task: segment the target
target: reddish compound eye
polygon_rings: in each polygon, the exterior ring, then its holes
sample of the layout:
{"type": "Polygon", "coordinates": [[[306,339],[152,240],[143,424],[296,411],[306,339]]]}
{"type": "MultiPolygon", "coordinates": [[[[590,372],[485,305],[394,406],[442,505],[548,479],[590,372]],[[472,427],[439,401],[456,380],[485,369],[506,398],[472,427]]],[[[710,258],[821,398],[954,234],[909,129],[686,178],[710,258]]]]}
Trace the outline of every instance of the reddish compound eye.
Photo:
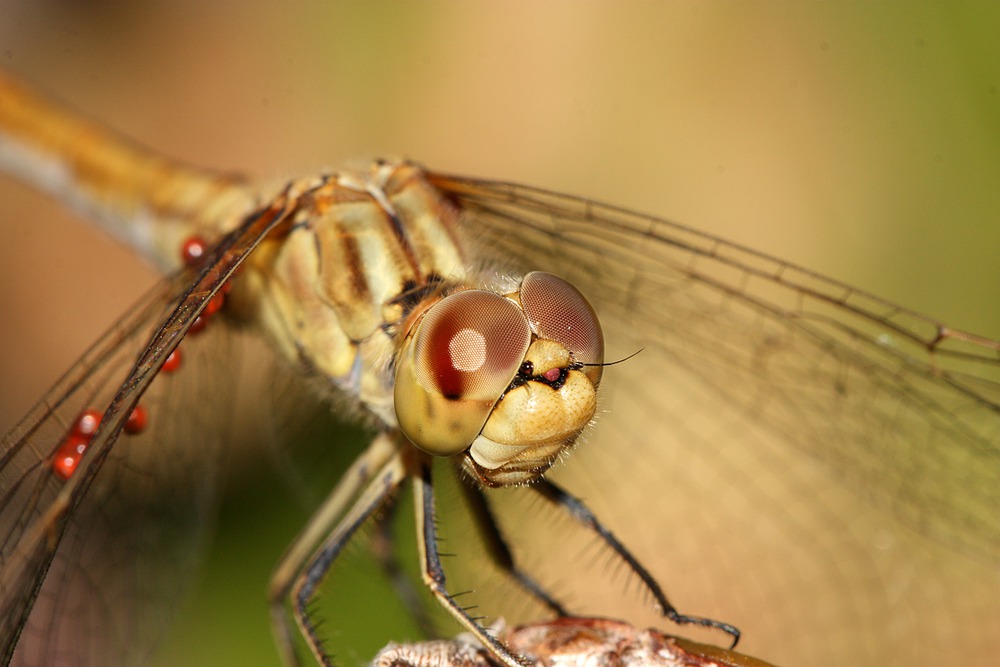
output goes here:
{"type": "Polygon", "coordinates": [[[523,279],[520,291],[521,303],[532,330],[538,337],[555,341],[561,344],[572,353],[576,361],[588,364],[600,364],[603,360],[603,334],[597,316],[590,304],[573,285],[554,275],[541,272],[532,272],[523,279]]]}
{"type": "Polygon", "coordinates": [[[493,406],[509,385],[522,362],[531,338],[531,333],[524,315],[513,301],[490,292],[471,290],[448,296],[430,308],[407,339],[398,360],[395,393],[396,413],[403,431],[415,445],[433,454],[448,455],[463,451],[480,432],[493,406]]]}
{"type": "Polygon", "coordinates": [[[523,315],[512,301],[493,293],[482,291],[465,291],[442,300],[429,311],[422,322],[416,345],[417,375],[422,386],[434,389],[449,400],[474,399],[496,399],[507,387],[522,361],[530,340],[530,332],[523,315]]]}

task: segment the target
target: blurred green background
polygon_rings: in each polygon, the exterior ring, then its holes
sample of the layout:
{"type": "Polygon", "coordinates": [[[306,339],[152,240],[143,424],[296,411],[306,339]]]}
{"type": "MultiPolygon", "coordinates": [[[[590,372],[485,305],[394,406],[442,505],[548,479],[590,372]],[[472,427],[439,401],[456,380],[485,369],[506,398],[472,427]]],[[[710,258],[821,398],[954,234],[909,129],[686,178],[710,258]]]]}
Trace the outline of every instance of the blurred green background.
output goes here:
{"type": "MultiPolygon", "coordinates": [[[[4,1],[0,8],[0,64],[152,147],[194,163],[272,177],[305,173],[372,156],[407,156],[444,171],[514,180],[590,196],[668,217],[829,274],[962,328],[1000,339],[1000,41],[1000,5],[994,2],[923,3],[519,2],[495,3],[160,3],[146,4],[4,1]]],[[[0,245],[0,316],[0,427],[8,428],[97,334],[156,278],[132,254],[33,192],[5,180],[0,186],[4,243],[0,245]]],[[[215,546],[193,597],[167,640],[160,665],[275,664],[264,598],[269,572],[308,514],[276,472],[234,470],[215,546]]],[[[359,552],[346,567],[359,589],[336,589],[356,621],[383,614],[388,593],[367,587],[379,577],[359,552]]],[[[362,658],[387,639],[384,634],[350,638],[362,658]]],[[[347,460],[360,443],[334,442],[347,460]]]]}

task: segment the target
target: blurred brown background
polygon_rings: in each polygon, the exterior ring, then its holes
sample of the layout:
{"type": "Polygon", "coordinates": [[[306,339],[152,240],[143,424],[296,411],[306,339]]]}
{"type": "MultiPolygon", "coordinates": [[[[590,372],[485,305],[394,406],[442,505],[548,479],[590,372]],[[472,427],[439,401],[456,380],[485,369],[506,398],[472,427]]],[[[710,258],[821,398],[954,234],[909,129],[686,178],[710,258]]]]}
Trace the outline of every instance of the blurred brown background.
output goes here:
{"type": "MultiPolygon", "coordinates": [[[[934,3],[531,3],[166,3],[150,4],[1,1],[0,6],[0,64],[148,145],[190,162],[269,176],[300,174],[370,156],[407,156],[443,171],[514,180],[585,195],[656,213],[757,248],[860,286],[960,327],[1000,338],[1000,43],[1000,9],[994,2],[934,3]]],[[[109,323],[156,278],[128,252],[57,206],[5,179],[0,182],[0,281],[0,424],[5,430],[109,323]]],[[[212,620],[187,619],[172,646],[167,662],[273,664],[263,602],[264,579],[256,572],[233,607],[250,607],[251,632],[208,596],[190,605],[212,620]],[[240,638],[206,639],[208,627],[234,627],[240,638]]],[[[220,550],[213,563],[233,562],[220,550]]],[[[244,587],[223,580],[222,590],[244,587]]],[[[280,545],[261,562],[278,558],[280,545]]]]}

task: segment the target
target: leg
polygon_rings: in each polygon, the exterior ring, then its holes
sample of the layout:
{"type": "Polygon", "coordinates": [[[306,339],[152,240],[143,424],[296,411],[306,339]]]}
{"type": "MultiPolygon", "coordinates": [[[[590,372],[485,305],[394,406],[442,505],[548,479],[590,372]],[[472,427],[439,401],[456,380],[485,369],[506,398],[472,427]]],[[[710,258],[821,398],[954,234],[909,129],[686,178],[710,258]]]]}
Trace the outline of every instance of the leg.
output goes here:
{"type": "Polygon", "coordinates": [[[462,483],[461,488],[467,503],[475,518],[475,524],[487,549],[497,567],[505,571],[513,578],[529,593],[547,607],[557,616],[565,616],[569,615],[563,607],[545,591],[543,587],[515,564],[513,556],[502,534],[481,488],[477,485],[462,483]]]}
{"type": "MultiPolygon", "coordinates": [[[[324,550],[319,555],[331,550],[331,556],[324,566],[327,570],[334,557],[363,522],[386,497],[389,492],[385,479],[386,473],[394,473],[393,463],[400,467],[397,444],[387,435],[381,433],[351,466],[338,484],[283,556],[272,577],[269,592],[272,626],[283,662],[290,667],[301,663],[295,650],[295,637],[285,605],[294,592],[299,592],[305,583],[310,597],[319,579],[309,579],[316,565],[317,555],[312,555],[318,543],[324,542],[324,550]],[[376,482],[365,488],[374,477],[376,482]]],[[[321,650],[315,633],[305,617],[305,606],[296,599],[293,603],[293,614],[314,653],[321,650]]],[[[402,480],[400,474],[390,479],[397,486],[402,480]]],[[[324,658],[318,653],[316,658],[323,662],[324,658]]]]}
{"type": "Polygon", "coordinates": [[[400,564],[399,558],[393,548],[393,521],[398,512],[398,503],[393,503],[384,509],[385,516],[378,522],[372,535],[372,553],[391,582],[397,594],[423,634],[428,638],[436,636],[438,631],[428,611],[427,605],[418,593],[413,579],[406,574],[400,564]]]}
{"type": "Polygon", "coordinates": [[[475,620],[446,590],[446,580],[437,546],[436,517],[430,467],[428,463],[422,462],[414,481],[417,527],[417,536],[423,579],[441,605],[506,667],[524,667],[528,663],[522,658],[515,655],[475,620]]]}
{"type": "Polygon", "coordinates": [[[732,625],[710,619],[680,614],[667,599],[658,583],[646,569],[637,560],[579,499],[575,498],[553,483],[543,478],[530,487],[543,497],[561,508],[582,525],[596,534],[629,568],[633,572],[652,595],[663,614],[672,621],[678,624],[693,624],[721,630],[733,637],[732,649],[740,638],[740,631],[732,625]]]}

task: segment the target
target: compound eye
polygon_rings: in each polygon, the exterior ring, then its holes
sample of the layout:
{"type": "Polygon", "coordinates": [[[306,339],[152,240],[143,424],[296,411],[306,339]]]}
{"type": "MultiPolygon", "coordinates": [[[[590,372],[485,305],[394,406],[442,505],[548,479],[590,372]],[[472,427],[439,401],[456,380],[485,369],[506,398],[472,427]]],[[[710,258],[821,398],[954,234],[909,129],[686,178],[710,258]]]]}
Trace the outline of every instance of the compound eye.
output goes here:
{"type": "MultiPolygon", "coordinates": [[[[523,279],[520,289],[520,301],[532,330],[538,337],[558,342],[571,352],[576,361],[586,364],[601,364],[603,360],[604,344],[602,331],[597,315],[587,300],[573,285],[554,275],[542,272],[531,272],[523,279]]],[[[600,367],[596,365],[596,378],[600,377],[600,367]]]]}
{"type": "Polygon", "coordinates": [[[460,452],[469,446],[482,429],[493,407],[515,376],[530,342],[531,332],[524,316],[515,303],[494,293],[476,290],[469,290],[448,296],[430,308],[417,325],[413,337],[407,339],[398,358],[395,392],[396,413],[402,430],[414,445],[432,454],[448,455],[460,452]]]}
{"type": "Polygon", "coordinates": [[[472,290],[454,294],[432,307],[422,321],[416,343],[417,377],[423,387],[435,390],[448,400],[497,400],[510,383],[523,359],[530,340],[530,331],[523,315],[512,301],[491,292],[472,290]]]}

